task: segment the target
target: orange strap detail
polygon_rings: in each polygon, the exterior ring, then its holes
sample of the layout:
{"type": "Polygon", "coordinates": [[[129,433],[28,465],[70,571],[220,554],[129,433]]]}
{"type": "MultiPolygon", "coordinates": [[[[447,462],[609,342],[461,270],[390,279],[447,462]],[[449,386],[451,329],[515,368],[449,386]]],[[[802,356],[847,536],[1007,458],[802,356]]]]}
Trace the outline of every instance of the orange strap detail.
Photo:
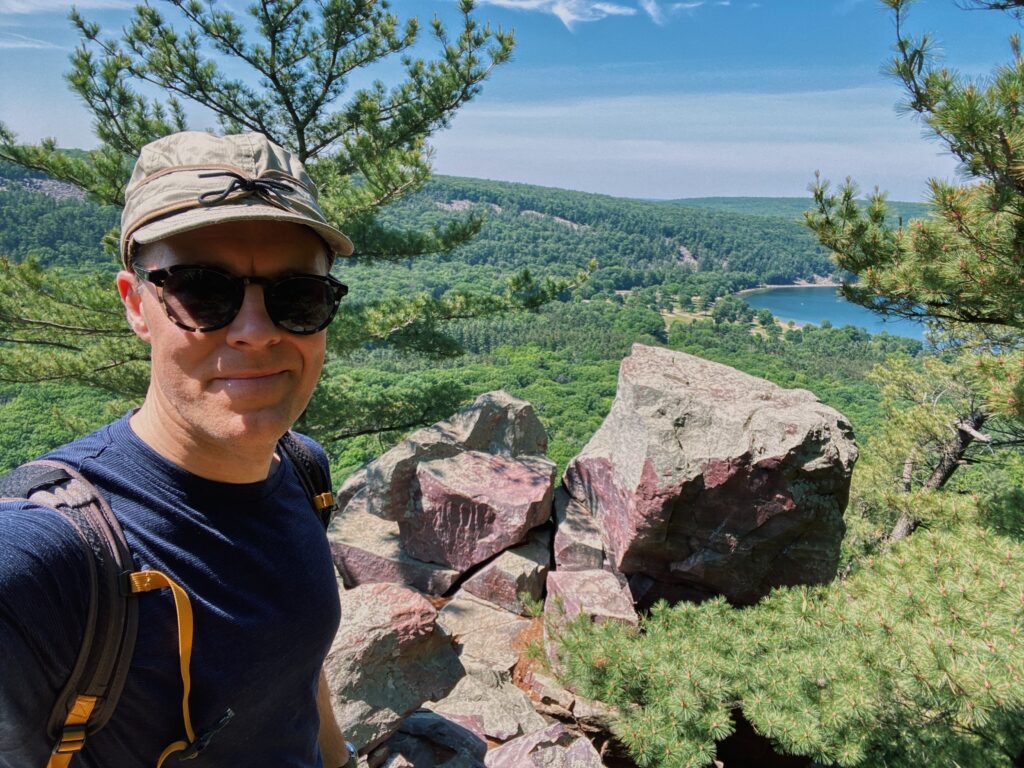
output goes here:
{"type": "Polygon", "coordinates": [[[46,768],[68,768],[71,760],[77,752],[81,750],[85,741],[85,727],[97,701],[97,697],[80,695],[76,698],[65,721],[60,739],[55,746],[46,768]]]}
{"type": "Polygon", "coordinates": [[[333,494],[329,491],[312,497],[314,505],[319,512],[334,505],[335,501],[333,494]]]}
{"type": "MultiPolygon", "coordinates": [[[[177,618],[180,664],[183,689],[182,711],[186,740],[173,742],[163,752],[157,761],[157,768],[161,768],[165,760],[173,753],[184,750],[197,739],[192,727],[189,705],[191,683],[190,678],[190,664],[193,635],[193,618],[191,606],[188,596],[182,588],[160,571],[139,571],[130,574],[132,593],[141,593],[163,588],[171,589],[174,600],[177,618]]],[[[66,768],[63,766],[57,766],[53,768],[66,768]]]]}

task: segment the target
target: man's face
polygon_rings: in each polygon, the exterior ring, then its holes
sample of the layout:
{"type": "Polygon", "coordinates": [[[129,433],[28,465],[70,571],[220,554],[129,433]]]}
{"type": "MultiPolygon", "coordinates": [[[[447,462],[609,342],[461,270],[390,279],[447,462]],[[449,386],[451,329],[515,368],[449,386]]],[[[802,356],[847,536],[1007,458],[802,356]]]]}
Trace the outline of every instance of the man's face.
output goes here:
{"type": "MultiPolygon", "coordinates": [[[[151,345],[151,379],[146,405],[168,439],[185,449],[196,443],[207,447],[229,441],[238,448],[270,446],[290,427],[308,404],[324,361],[326,332],[298,336],[276,327],[265,310],[262,285],[247,285],[243,308],[228,326],[211,332],[189,332],[177,326],[166,315],[155,286],[123,271],[118,280],[130,322],[138,336],[151,345]]],[[[222,223],[176,235],[143,247],[138,262],[151,270],[179,264],[214,266],[238,276],[278,277],[298,273],[327,273],[326,246],[310,229],[296,224],[268,221],[222,223]]]]}

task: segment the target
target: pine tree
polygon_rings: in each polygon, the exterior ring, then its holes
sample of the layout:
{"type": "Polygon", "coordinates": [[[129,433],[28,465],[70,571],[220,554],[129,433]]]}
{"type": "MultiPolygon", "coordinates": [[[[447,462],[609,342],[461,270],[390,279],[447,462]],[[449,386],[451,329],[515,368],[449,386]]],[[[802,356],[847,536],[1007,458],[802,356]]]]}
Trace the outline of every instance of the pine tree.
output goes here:
{"type": "MultiPolygon", "coordinates": [[[[965,185],[931,181],[933,218],[891,226],[884,196],[876,191],[864,209],[850,180],[834,194],[820,178],[813,188],[816,206],[807,221],[842,269],[858,274],[859,282],[843,288],[848,298],[885,314],[924,319],[942,334],[943,353],[919,364],[892,359],[874,375],[884,386],[887,429],[868,445],[854,475],[844,572],[828,587],[778,589],[757,605],[737,611],[718,598],[699,605],[656,606],[637,630],[619,625],[575,623],[561,638],[561,667],[581,693],[618,706],[615,732],[642,768],[695,768],[712,764],[719,739],[735,730],[734,717],[742,716],[781,753],[806,756],[827,766],[961,766],[973,768],[1024,766],[1024,644],[1024,599],[1021,490],[956,487],[955,471],[1002,443],[1014,467],[1020,466],[1024,347],[1024,124],[1019,108],[1024,94],[1024,61],[1015,35],[1011,39],[1013,62],[982,84],[932,64],[930,39],[907,38],[903,27],[910,0],[884,0],[895,15],[897,42],[892,71],[908,92],[907,105],[960,161],[965,185]]],[[[978,0],[973,5],[1017,12],[1024,3],[978,0]]]]}
{"type": "MultiPolygon", "coordinates": [[[[429,135],[447,126],[458,109],[474,97],[494,68],[509,60],[514,42],[512,34],[476,21],[473,0],[459,0],[463,28],[452,37],[436,17],[429,26],[439,49],[433,60],[412,55],[421,30],[416,18],[401,23],[384,0],[259,0],[248,8],[248,20],[199,0],[164,0],[174,23],[153,5],[139,5],[118,39],[105,37],[98,26],[72,10],[71,20],[81,36],[66,79],[91,112],[99,148],[83,154],[62,152],[51,140],[27,147],[0,124],[0,157],[78,186],[99,203],[122,205],[126,182],[139,148],[156,138],[188,128],[185,108],[189,103],[213,113],[223,133],[260,131],[297,154],[321,190],[321,203],[329,218],[354,240],[357,260],[399,260],[456,249],[478,231],[483,219],[472,214],[425,231],[406,231],[380,225],[377,214],[389,203],[418,188],[430,177],[429,135]],[[400,60],[403,76],[390,87],[379,81],[352,91],[352,78],[388,58],[400,60]]],[[[114,292],[107,285],[46,271],[31,263],[0,263],[0,381],[22,383],[60,378],[104,389],[130,399],[142,397],[147,377],[147,351],[127,330],[114,292]]],[[[510,281],[504,295],[451,292],[439,298],[425,295],[382,301],[369,297],[349,297],[329,334],[329,353],[334,361],[369,343],[440,356],[458,354],[459,348],[442,331],[450,319],[539,306],[569,285],[520,275],[510,281]]],[[[415,413],[422,423],[447,412],[458,392],[430,390],[394,415],[348,400],[317,425],[323,434],[356,433],[403,424],[415,413]]],[[[104,244],[114,256],[117,232],[110,232],[104,244]]]]}
{"type": "Polygon", "coordinates": [[[1024,66],[1017,34],[1011,35],[1012,62],[997,69],[989,80],[976,82],[933,62],[933,41],[927,34],[915,39],[904,32],[909,0],[884,0],[893,12],[897,37],[896,54],[888,69],[907,92],[903,108],[919,117],[928,131],[956,158],[966,183],[955,184],[935,179],[929,181],[932,218],[889,227],[885,222],[885,196],[876,190],[865,213],[856,204],[857,187],[849,180],[833,195],[827,182],[818,181],[813,189],[817,209],[807,219],[822,243],[834,253],[840,267],[858,275],[861,282],[847,288],[848,297],[879,312],[920,319],[1024,329],[1024,289],[1020,277],[1024,230],[1018,225],[1024,212],[1024,118],[1018,109],[1024,86],[1024,66]]]}

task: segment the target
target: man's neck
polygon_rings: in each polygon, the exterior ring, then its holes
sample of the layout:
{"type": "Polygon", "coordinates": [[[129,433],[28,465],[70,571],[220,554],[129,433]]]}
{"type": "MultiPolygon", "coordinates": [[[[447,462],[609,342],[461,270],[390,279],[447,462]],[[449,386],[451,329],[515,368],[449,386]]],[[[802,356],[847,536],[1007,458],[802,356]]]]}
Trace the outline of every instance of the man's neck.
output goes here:
{"type": "Polygon", "coordinates": [[[198,477],[219,482],[240,484],[258,482],[266,479],[279,460],[275,452],[276,442],[254,444],[251,440],[218,441],[207,436],[197,436],[184,429],[174,421],[160,416],[148,400],[129,419],[130,427],[140,439],[165,459],[198,477]]]}

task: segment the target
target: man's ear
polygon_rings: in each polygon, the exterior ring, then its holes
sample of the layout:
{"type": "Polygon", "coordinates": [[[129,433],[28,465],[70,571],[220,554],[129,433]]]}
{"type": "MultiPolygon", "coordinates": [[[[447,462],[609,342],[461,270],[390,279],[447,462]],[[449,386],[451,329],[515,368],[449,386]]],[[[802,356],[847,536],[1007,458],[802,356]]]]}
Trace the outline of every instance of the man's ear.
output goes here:
{"type": "Polygon", "coordinates": [[[117,288],[125,308],[127,320],[132,329],[139,338],[148,343],[152,340],[149,325],[146,319],[143,303],[143,296],[136,276],[131,272],[123,270],[118,273],[116,280],[117,288]]]}

